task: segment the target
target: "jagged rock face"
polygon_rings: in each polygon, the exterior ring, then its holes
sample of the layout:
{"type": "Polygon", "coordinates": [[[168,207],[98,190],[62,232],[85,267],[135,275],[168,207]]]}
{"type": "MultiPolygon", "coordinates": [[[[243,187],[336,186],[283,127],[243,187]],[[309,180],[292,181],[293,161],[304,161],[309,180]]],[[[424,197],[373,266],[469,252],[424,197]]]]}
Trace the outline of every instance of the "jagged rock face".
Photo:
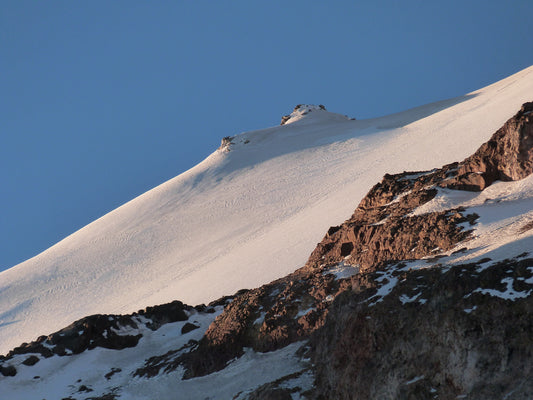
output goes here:
{"type": "Polygon", "coordinates": [[[506,181],[523,179],[533,172],[533,101],[524,104],[519,112],[497,131],[489,141],[481,146],[476,153],[462,162],[456,176],[451,182],[447,183],[447,187],[464,188],[471,190],[482,190],[497,180],[506,181]]]}
{"type": "Polygon", "coordinates": [[[533,304],[533,260],[525,254],[492,265],[488,258],[472,264],[442,268],[438,263],[429,269],[411,271],[404,263],[396,264],[389,261],[420,258],[431,254],[431,245],[414,247],[413,255],[407,248],[431,235],[429,242],[445,251],[468,237],[468,231],[455,231],[453,225],[465,218],[474,223],[476,215],[465,215],[464,210],[449,210],[446,215],[423,214],[424,220],[412,225],[408,213],[434,196],[433,187],[479,191],[497,180],[516,180],[531,175],[533,158],[533,123],[530,116],[533,103],[528,103],[472,156],[460,163],[453,164],[412,179],[406,174],[385,177],[361,203],[352,218],[339,227],[332,227],[310,258],[308,265],[313,267],[320,263],[337,261],[346,256],[361,263],[364,273],[351,278],[351,289],[340,294],[330,308],[324,325],[311,336],[313,348],[310,354],[315,364],[316,389],[313,399],[426,399],[430,398],[451,399],[458,398],[481,399],[529,399],[533,390],[533,320],[530,315],[533,304]],[[429,222],[441,217],[440,228],[446,230],[446,241],[440,242],[439,232],[434,232],[429,222]],[[397,247],[391,246],[389,232],[396,233],[397,247]],[[378,222],[382,230],[374,228],[378,222]]]}
{"type": "Polygon", "coordinates": [[[500,398],[525,399],[533,393],[533,321],[530,316],[533,305],[533,258],[520,259],[516,258],[487,267],[485,263],[460,265],[443,272],[440,268],[411,271],[396,269],[387,277],[398,282],[390,293],[377,299],[373,297],[380,284],[375,278],[356,284],[356,278],[352,278],[354,288],[340,294],[330,309],[326,323],[312,338],[312,357],[316,367],[316,399],[451,399],[464,397],[470,399],[493,399],[500,398]],[[506,291],[514,300],[503,298],[506,291]],[[490,290],[501,296],[489,295],[490,290]]]}
{"type": "Polygon", "coordinates": [[[288,389],[279,388],[271,387],[271,385],[267,384],[256,390],[247,397],[247,400],[292,400],[291,391],[288,389]]]}
{"type": "Polygon", "coordinates": [[[369,271],[381,262],[423,258],[437,251],[448,250],[452,248],[458,243],[468,238],[470,231],[459,225],[465,222],[473,224],[477,216],[473,214],[465,214],[463,209],[456,209],[416,216],[408,215],[416,208],[434,198],[437,192],[435,187],[452,175],[456,163],[428,173],[406,173],[395,175],[386,175],[380,183],[374,186],[360,204],[350,219],[344,222],[341,226],[331,227],[321,243],[319,243],[309,258],[308,265],[314,267],[323,264],[335,263],[347,259],[350,263],[360,265],[363,271],[369,271]]]}
{"type": "MultiPolygon", "coordinates": [[[[243,354],[243,348],[248,347],[261,352],[276,350],[296,341],[306,338],[315,330],[323,325],[329,304],[338,293],[346,289],[345,281],[337,280],[328,267],[312,270],[303,268],[284,278],[256,289],[243,291],[235,296],[211,325],[195,350],[182,356],[172,362],[165,362],[159,365],[160,368],[176,369],[180,364],[186,368],[185,377],[189,378],[206,375],[225,367],[227,362],[243,354]]],[[[347,268],[354,270],[353,266],[347,268]]]]}

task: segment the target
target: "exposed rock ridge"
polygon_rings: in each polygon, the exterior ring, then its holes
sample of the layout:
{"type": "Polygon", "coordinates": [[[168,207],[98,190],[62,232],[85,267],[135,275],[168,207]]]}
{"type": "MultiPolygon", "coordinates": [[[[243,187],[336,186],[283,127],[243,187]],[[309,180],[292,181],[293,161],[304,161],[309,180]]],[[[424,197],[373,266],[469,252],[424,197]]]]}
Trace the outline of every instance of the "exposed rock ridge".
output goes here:
{"type": "Polygon", "coordinates": [[[308,266],[315,267],[323,263],[339,262],[347,257],[351,263],[359,264],[365,271],[380,262],[423,258],[435,252],[450,250],[458,243],[468,238],[469,231],[457,225],[466,221],[473,224],[477,216],[473,214],[466,214],[464,209],[455,209],[444,212],[415,216],[409,215],[413,210],[435,197],[438,188],[478,191],[482,190],[497,180],[505,181],[522,179],[533,172],[533,101],[523,105],[520,111],[514,116],[471,156],[460,163],[454,163],[429,172],[407,173],[392,175],[386,175],[381,182],[374,186],[361,202],[350,219],[344,222],[341,226],[331,227],[324,238],[310,256],[308,266]]]}
{"type": "MultiPolygon", "coordinates": [[[[261,352],[270,351],[285,347],[289,344],[303,339],[323,324],[327,309],[335,295],[346,288],[345,284],[325,267],[314,271],[302,268],[288,276],[256,289],[239,291],[225,307],[224,312],[212,323],[199,343],[187,353],[166,354],[147,360],[146,365],[135,373],[139,376],[150,376],[163,370],[169,372],[181,366],[185,367],[185,379],[206,375],[224,368],[229,361],[243,354],[245,346],[261,352]]],[[[353,270],[352,274],[356,272],[352,266],[348,268],[353,270]]]]}
{"type": "Polygon", "coordinates": [[[186,305],[179,301],[169,303],[144,309],[130,315],[94,315],[85,317],[58,331],[47,336],[40,336],[37,340],[30,343],[24,343],[20,346],[13,349],[6,356],[0,356],[0,374],[14,376],[17,368],[9,362],[16,355],[29,354],[23,364],[32,365],[36,363],[42,358],[48,358],[54,356],[67,356],[77,354],[99,347],[118,350],[136,346],[142,336],[142,328],[155,331],[165,324],[180,321],[186,321],[192,311],[203,312],[213,312],[213,309],[202,306],[193,307],[186,305]]]}
{"type": "Polygon", "coordinates": [[[324,105],[320,105],[316,106],[317,105],[301,104],[297,104],[290,115],[286,115],[282,117],[280,125],[285,125],[290,119],[295,117],[307,115],[309,113],[318,110],[327,111],[324,105]]]}
{"type": "MultiPolygon", "coordinates": [[[[388,244],[388,237],[385,229],[358,238],[374,250],[373,258],[359,253],[356,243],[349,259],[360,261],[367,272],[351,278],[351,289],[341,293],[329,309],[324,325],[311,336],[312,349],[309,353],[315,365],[315,385],[314,399],[353,399],[356,392],[358,399],[456,399],[529,399],[533,390],[533,320],[530,315],[533,304],[533,260],[527,252],[493,264],[490,259],[448,267],[413,269],[403,262],[371,264],[372,259],[380,259],[384,253],[399,261],[405,254],[406,248],[397,248],[388,244]]],[[[312,268],[325,259],[331,262],[342,258],[343,243],[354,243],[350,232],[367,232],[376,221],[393,229],[397,226],[390,220],[400,218],[408,222],[413,209],[432,198],[439,188],[481,191],[497,180],[520,180],[533,173],[533,122],[531,118],[533,103],[527,104],[472,155],[460,163],[455,163],[410,180],[407,174],[385,177],[361,203],[351,219],[339,227],[332,227],[307,264],[312,268]]],[[[468,233],[451,229],[449,210],[442,223],[453,240],[439,245],[440,236],[424,223],[414,226],[410,237],[432,235],[441,250],[447,250],[468,233]]],[[[407,258],[421,258],[431,246],[419,246],[420,251],[407,258]]],[[[413,245],[404,229],[397,240],[413,245]]],[[[427,259],[428,267],[439,267],[439,259],[427,259]]],[[[422,217],[434,219],[431,212],[422,217]]],[[[466,210],[452,210],[464,215],[466,210]]]]}
{"type": "Polygon", "coordinates": [[[523,105],[518,113],[504,124],[492,137],[489,141],[483,144],[474,154],[463,161],[459,166],[456,177],[446,183],[446,187],[459,188],[466,188],[472,190],[482,190],[490,185],[496,180],[507,181],[523,179],[533,172],[533,102],[528,102],[523,105]]]}

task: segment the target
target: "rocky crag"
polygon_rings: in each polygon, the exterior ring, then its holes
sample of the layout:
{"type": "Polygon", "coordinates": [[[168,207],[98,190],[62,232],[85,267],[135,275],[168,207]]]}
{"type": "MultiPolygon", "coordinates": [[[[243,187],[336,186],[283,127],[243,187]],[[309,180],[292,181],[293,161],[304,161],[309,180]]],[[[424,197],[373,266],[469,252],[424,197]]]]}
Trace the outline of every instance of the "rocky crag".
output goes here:
{"type": "Polygon", "coordinates": [[[294,107],[292,114],[282,116],[282,117],[280,125],[284,125],[292,118],[305,115],[316,110],[320,110],[327,111],[324,105],[317,105],[319,106],[303,104],[299,104],[294,107]]]}
{"type": "MultiPolygon", "coordinates": [[[[480,192],[496,182],[524,179],[533,172],[533,102],[527,104],[469,158],[436,170],[387,175],[362,200],[352,216],[340,226],[331,227],[311,255],[306,265],[288,276],[256,289],[240,291],[234,295],[195,309],[177,302],[127,317],[93,316],[78,322],[62,331],[15,349],[0,360],[0,372],[11,380],[22,365],[13,363],[15,355],[27,354],[23,364],[28,368],[39,357],[77,355],[96,346],[118,349],[137,345],[141,334],[134,331],[117,338],[120,326],[144,324],[154,330],[166,322],[183,321],[192,313],[212,313],[223,308],[199,340],[193,341],[185,348],[177,348],[145,359],[131,375],[144,379],[153,379],[179,369],[183,371],[183,379],[205,376],[224,369],[232,361],[242,356],[247,348],[260,352],[270,352],[301,341],[300,357],[311,360],[308,370],[297,374],[312,373],[315,381],[313,388],[289,387],[287,383],[294,375],[266,384],[236,399],[288,399],[300,397],[314,399],[497,399],[529,399],[533,390],[533,261],[527,248],[505,259],[492,260],[486,257],[466,262],[452,260],[468,251],[468,243],[473,237],[479,216],[465,206],[418,214],[418,208],[434,199],[442,190],[480,192]]],[[[521,233],[533,229],[533,221],[522,225],[521,233]]]]}
{"type": "MultiPolygon", "coordinates": [[[[47,336],[40,336],[36,341],[29,343],[24,343],[10,351],[6,356],[0,356],[0,373],[4,376],[16,376],[18,370],[12,361],[16,356],[27,355],[20,364],[28,366],[34,365],[41,360],[55,356],[69,356],[79,354],[98,347],[119,350],[136,346],[143,335],[142,330],[155,331],[165,324],[181,321],[187,321],[191,315],[202,313],[213,314],[216,309],[202,305],[194,307],[186,305],[179,301],[175,301],[170,303],[144,309],[129,315],[94,315],[83,318],[75,322],[63,329],[47,336]]],[[[183,334],[200,327],[188,321],[182,328],[183,334]]]]}

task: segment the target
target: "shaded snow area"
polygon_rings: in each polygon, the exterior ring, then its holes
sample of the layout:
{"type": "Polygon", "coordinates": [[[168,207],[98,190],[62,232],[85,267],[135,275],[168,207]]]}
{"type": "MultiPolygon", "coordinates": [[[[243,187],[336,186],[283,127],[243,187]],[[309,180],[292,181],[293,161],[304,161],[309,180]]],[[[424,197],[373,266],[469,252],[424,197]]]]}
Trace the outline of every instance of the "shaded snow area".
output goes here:
{"type": "MultiPolygon", "coordinates": [[[[156,379],[136,378],[130,381],[122,393],[120,399],[173,399],[180,398],[193,400],[244,399],[248,394],[262,385],[290,375],[301,379],[289,379],[284,383],[292,388],[298,387],[297,391],[309,390],[312,385],[312,377],[308,373],[309,366],[308,362],[302,360],[295,354],[302,344],[296,343],[277,351],[266,353],[258,353],[248,348],[243,356],[232,362],[224,369],[204,377],[178,381],[180,378],[179,373],[163,374],[156,379]]],[[[300,398],[297,394],[294,398],[300,398]]]]}
{"type": "MultiPolygon", "coordinates": [[[[416,209],[413,214],[418,215],[430,212],[444,211],[451,208],[464,207],[467,214],[474,213],[480,216],[474,225],[464,224],[464,229],[473,230],[473,239],[459,244],[456,248],[442,254],[448,256],[439,261],[445,265],[478,261],[483,258],[490,258],[493,262],[513,257],[527,249],[533,249],[533,175],[518,181],[508,182],[496,182],[481,192],[472,192],[444,189],[438,189],[439,193],[434,199],[416,209]]],[[[416,265],[424,265],[421,261],[416,265]]]]}
{"type": "Polygon", "coordinates": [[[331,274],[337,279],[345,279],[355,275],[359,273],[360,267],[359,265],[351,265],[344,261],[339,263],[331,268],[326,270],[323,275],[331,274]]]}
{"type": "Polygon", "coordinates": [[[496,289],[485,289],[479,288],[474,291],[483,294],[487,294],[496,297],[498,297],[509,300],[515,300],[521,298],[525,298],[529,296],[532,291],[531,289],[523,291],[516,291],[514,288],[514,278],[505,278],[501,280],[501,284],[505,284],[505,289],[501,291],[496,289]]]}
{"type": "MultiPolygon", "coordinates": [[[[9,365],[17,367],[17,377],[0,377],[0,384],[4,398],[12,400],[33,398],[50,399],[97,397],[108,393],[120,395],[115,388],[122,388],[143,380],[146,385],[150,385],[150,380],[139,378],[133,378],[133,373],[139,368],[143,367],[144,359],[154,355],[163,354],[173,349],[186,348],[189,341],[194,340],[199,340],[209,325],[223,309],[219,308],[218,313],[191,315],[188,321],[165,324],[156,331],[152,331],[143,325],[138,329],[132,330],[131,326],[120,329],[121,334],[136,334],[141,333],[143,335],[136,347],[117,350],[97,348],[76,355],[66,356],[55,356],[48,358],[41,358],[35,365],[27,366],[21,363],[28,358],[28,354],[18,355],[9,361],[9,365]],[[189,320],[201,327],[186,334],[181,334],[181,329],[189,320]]],[[[180,379],[180,374],[174,373],[174,379],[180,379]]]]}
{"type": "Polygon", "coordinates": [[[156,331],[152,331],[147,328],[133,331],[124,329],[123,334],[142,333],[143,336],[136,347],[119,350],[96,348],[76,355],[42,358],[34,365],[23,365],[23,361],[28,358],[28,354],[15,356],[9,363],[17,368],[17,375],[13,377],[0,377],[1,399],[24,400],[31,398],[52,400],[65,398],[72,399],[98,398],[102,396],[114,396],[121,399],[216,399],[231,399],[240,394],[239,398],[266,383],[280,380],[279,387],[294,388],[294,398],[299,398],[299,393],[311,389],[313,378],[309,371],[310,363],[295,354],[302,344],[296,343],[274,352],[266,353],[257,353],[247,348],[243,356],[233,361],[224,369],[204,377],[182,380],[183,370],[179,368],[168,373],[162,370],[154,376],[148,377],[135,374],[137,370],[144,367],[147,359],[180,349],[175,356],[187,351],[200,339],[208,326],[221,311],[221,307],[216,314],[192,314],[189,319],[201,328],[182,334],[182,328],[187,321],[165,324],[156,331]]]}
{"type": "Polygon", "coordinates": [[[398,282],[398,278],[393,275],[394,271],[395,270],[391,269],[386,271],[380,271],[376,274],[380,275],[374,280],[378,283],[377,292],[372,296],[367,299],[366,302],[369,302],[369,307],[383,301],[384,297],[388,295],[394,288],[398,282]]]}
{"type": "MultiPolygon", "coordinates": [[[[205,303],[244,288],[257,287],[286,275],[304,264],[314,247],[330,226],[339,224],[352,214],[354,208],[372,186],[386,173],[428,170],[469,156],[499,128],[533,94],[533,68],[528,68],[495,84],[464,96],[420,107],[397,114],[369,120],[353,120],[320,108],[304,106],[295,111],[290,124],[229,136],[225,146],[191,169],[153,189],[81,229],[39,255],[0,274],[0,354],[24,342],[29,342],[43,333],[56,331],[87,315],[130,313],[151,304],[162,304],[178,299],[189,304],[205,303]]],[[[531,240],[529,233],[516,233],[521,221],[512,218],[518,199],[509,210],[509,219],[490,217],[490,203],[477,205],[481,216],[474,241],[468,245],[472,252],[491,254],[506,247],[484,249],[483,237],[490,234],[500,238],[522,235],[523,240],[531,240]]]]}

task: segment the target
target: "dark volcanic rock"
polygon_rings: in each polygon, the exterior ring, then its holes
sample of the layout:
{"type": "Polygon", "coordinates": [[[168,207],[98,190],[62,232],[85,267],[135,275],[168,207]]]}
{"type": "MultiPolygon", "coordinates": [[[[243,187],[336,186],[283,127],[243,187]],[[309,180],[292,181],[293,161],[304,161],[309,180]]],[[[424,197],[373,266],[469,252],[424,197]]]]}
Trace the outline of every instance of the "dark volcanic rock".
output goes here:
{"type": "Polygon", "coordinates": [[[38,356],[33,355],[31,356],[30,356],[23,361],[22,364],[29,366],[34,365],[40,360],[38,356]]]}
{"type": "MultiPolygon", "coordinates": [[[[165,361],[163,366],[159,361],[158,367],[170,370],[182,365],[186,368],[185,379],[205,375],[224,368],[230,360],[242,356],[244,346],[262,352],[275,350],[306,337],[324,323],[328,305],[338,292],[346,289],[347,282],[336,280],[326,267],[313,270],[302,268],[286,277],[256,289],[241,291],[225,308],[223,313],[216,318],[194,350],[181,355],[172,362],[165,361]]],[[[166,359],[172,358],[167,355],[166,359]]]]}
{"type": "Polygon", "coordinates": [[[375,185],[361,202],[350,219],[338,227],[331,227],[324,238],[311,255],[308,264],[314,267],[323,263],[339,262],[349,255],[350,262],[360,264],[363,270],[371,268],[379,262],[422,258],[428,256],[435,250],[449,250],[459,242],[468,238],[469,233],[457,225],[465,221],[474,222],[476,215],[464,215],[464,209],[450,210],[443,213],[436,213],[413,216],[409,215],[415,208],[431,200],[437,193],[438,187],[462,190],[477,191],[482,190],[497,180],[505,181],[521,179],[533,173],[533,103],[525,103],[519,112],[513,117],[470,157],[459,163],[454,163],[437,170],[426,172],[385,175],[381,183],[375,185]]]}
{"type": "MultiPolygon", "coordinates": [[[[0,373],[6,376],[14,376],[16,368],[8,363],[14,356],[24,354],[32,354],[21,363],[28,366],[36,364],[39,360],[38,354],[47,359],[53,355],[64,356],[76,354],[99,347],[118,350],[136,346],[142,335],[139,331],[142,325],[154,331],[166,323],[188,320],[188,313],[193,307],[185,305],[181,302],[175,301],[170,303],[144,309],[130,315],[92,315],[79,320],[65,328],[48,336],[40,336],[36,341],[29,343],[24,343],[10,351],[7,355],[0,358],[0,373]],[[133,334],[127,334],[120,330],[124,328],[131,330],[133,334]]],[[[206,306],[199,306],[199,309],[207,310],[206,306]]]]}
{"type": "MultiPolygon", "coordinates": [[[[483,159],[486,149],[499,148],[498,142],[524,143],[516,146],[520,154],[530,155],[527,134],[515,132],[529,132],[528,104],[491,139],[496,145],[483,145],[473,158],[469,158],[462,163],[454,163],[433,171],[386,175],[359,204],[352,217],[340,226],[330,228],[323,240],[314,251],[305,267],[286,277],[257,289],[240,291],[211,325],[195,349],[174,359],[172,365],[168,363],[165,368],[175,368],[180,364],[186,368],[185,378],[205,375],[225,367],[227,362],[242,355],[244,347],[250,347],[258,351],[271,351],[308,337],[325,325],[330,303],[344,291],[364,291],[379,286],[373,273],[386,270],[391,263],[430,256],[434,257],[468,239],[471,231],[464,227],[474,224],[478,216],[460,208],[419,215],[411,214],[413,210],[434,198],[439,188],[476,189],[476,177],[483,176],[477,172],[462,182],[459,171],[472,164],[472,160],[483,159]],[[335,279],[328,271],[347,262],[362,273],[347,279],[335,279]],[[508,134],[519,139],[508,140],[508,134]],[[451,184],[460,181],[465,185],[451,184]]],[[[490,170],[510,170],[505,165],[513,165],[513,177],[523,176],[531,165],[519,155],[520,163],[509,162],[509,158],[518,157],[509,149],[505,158],[493,163],[490,170]]],[[[513,147],[506,144],[504,148],[513,147]]]]}
{"type": "Polygon", "coordinates": [[[188,322],[182,327],[181,332],[183,334],[185,334],[199,328],[199,326],[188,322]]]}
{"type": "Polygon", "coordinates": [[[113,376],[114,375],[121,372],[122,370],[119,368],[112,368],[110,372],[106,373],[104,376],[107,380],[111,379],[113,376]]]}
{"type": "Polygon", "coordinates": [[[8,377],[9,376],[16,376],[17,373],[16,368],[10,365],[6,366],[0,366],[0,373],[4,376],[8,377]]]}
{"type": "MultiPolygon", "coordinates": [[[[351,278],[351,289],[340,293],[328,311],[324,325],[311,336],[312,349],[310,354],[316,366],[316,389],[313,396],[317,399],[426,399],[430,398],[453,399],[457,398],[480,399],[529,399],[533,390],[533,321],[531,314],[533,303],[533,259],[522,259],[527,253],[488,266],[490,259],[482,259],[476,264],[458,265],[448,269],[405,270],[401,264],[391,265],[389,261],[423,257],[431,254],[432,243],[443,251],[468,238],[468,232],[456,231],[453,226],[463,218],[474,223],[476,216],[465,214],[465,210],[449,210],[446,215],[425,214],[413,226],[410,213],[415,207],[432,199],[434,187],[480,191],[497,180],[518,180],[531,174],[533,161],[533,122],[531,118],[533,103],[528,103],[472,156],[465,160],[413,178],[406,174],[388,176],[371,190],[350,219],[339,227],[332,227],[310,258],[309,267],[315,267],[321,263],[337,261],[348,255],[362,265],[364,274],[351,278]],[[441,220],[438,231],[446,230],[444,242],[431,225],[441,220]],[[392,284],[390,291],[378,296],[378,289],[392,284]],[[411,245],[415,255],[405,253],[411,245]],[[430,238],[426,245],[419,246],[425,238],[430,238]]],[[[521,231],[532,229],[527,222],[521,231]]]]}
{"type": "Polygon", "coordinates": [[[519,260],[515,259],[501,262],[484,269],[478,264],[460,265],[443,272],[440,268],[412,271],[394,272],[398,281],[393,290],[379,301],[371,301],[375,289],[346,291],[339,295],[331,308],[324,326],[312,338],[312,357],[316,367],[317,399],[352,399],[355,392],[358,399],[397,398],[427,399],[435,397],[449,399],[464,395],[469,399],[524,398],[533,391],[533,321],[531,317],[533,284],[523,285],[519,291],[520,278],[533,276],[533,259],[519,260]],[[513,300],[506,299],[504,280],[510,280],[519,295],[513,300]],[[495,290],[498,296],[488,294],[488,289],[495,290]]]}
{"type": "Polygon", "coordinates": [[[247,400],[292,400],[293,398],[289,389],[272,388],[267,385],[255,391],[247,397],[247,400]]]}
{"type": "Polygon", "coordinates": [[[59,331],[46,337],[42,336],[37,341],[19,346],[8,353],[6,358],[8,359],[15,355],[20,354],[38,353],[47,358],[55,354],[62,356],[69,354],[78,354],[88,349],[98,347],[102,347],[112,349],[122,349],[128,347],[134,347],[142,335],[126,335],[117,333],[121,326],[129,326],[133,328],[137,328],[137,323],[130,316],[121,316],[93,315],[82,319],[59,331]]]}
{"type": "Polygon", "coordinates": [[[191,307],[186,305],[179,301],[173,301],[173,302],[148,308],[141,310],[136,314],[141,315],[150,320],[150,321],[147,325],[151,330],[156,330],[163,325],[169,323],[188,320],[188,316],[186,311],[191,310],[191,307]]]}

